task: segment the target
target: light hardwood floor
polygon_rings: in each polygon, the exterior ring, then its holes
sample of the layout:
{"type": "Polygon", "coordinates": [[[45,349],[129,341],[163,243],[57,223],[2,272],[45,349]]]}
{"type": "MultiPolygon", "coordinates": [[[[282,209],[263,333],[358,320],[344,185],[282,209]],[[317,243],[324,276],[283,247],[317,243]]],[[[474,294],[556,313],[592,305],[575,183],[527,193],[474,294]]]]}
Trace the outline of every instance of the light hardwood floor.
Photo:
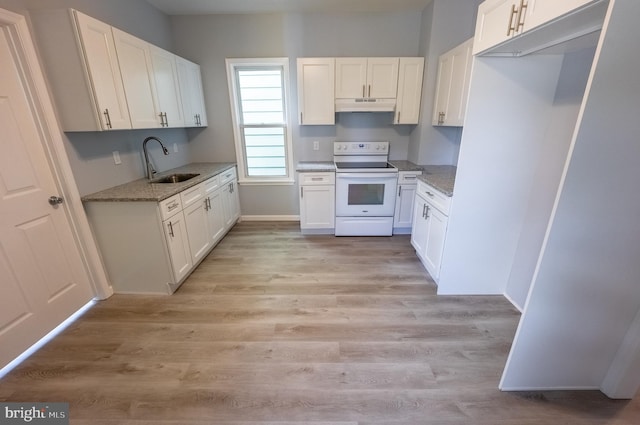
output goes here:
{"type": "Polygon", "coordinates": [[[287,425],[298,424],[331,425],[378,425],[423,424],[463,425],[604,424],[640,424],[640,402],[611,401],[598,392],[503,393],[496,389],[520,315],[503,297],[436,297],[435,286],[418,261],[407,236],[361,238],[301,235],[296,223],[242,223],[237,225],[173,296],[115,296],[95,306],[65,332],[0,381],[0,401],[70,401],[72,425],[153,424],[287,425]]]}

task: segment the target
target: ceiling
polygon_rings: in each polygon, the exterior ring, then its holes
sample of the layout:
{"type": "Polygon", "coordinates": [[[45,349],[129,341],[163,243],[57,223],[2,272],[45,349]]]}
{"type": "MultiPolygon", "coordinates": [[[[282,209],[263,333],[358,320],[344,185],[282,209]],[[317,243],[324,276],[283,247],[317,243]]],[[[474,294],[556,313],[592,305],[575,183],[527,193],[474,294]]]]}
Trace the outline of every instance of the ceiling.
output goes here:
{"type": "Polygon", "coordinates": [[[401,11],[421,11],[433,0],[146,0],[150,3],[168,15],[232,14],[255,13],[293,12],[378,12],[401,11]]]}

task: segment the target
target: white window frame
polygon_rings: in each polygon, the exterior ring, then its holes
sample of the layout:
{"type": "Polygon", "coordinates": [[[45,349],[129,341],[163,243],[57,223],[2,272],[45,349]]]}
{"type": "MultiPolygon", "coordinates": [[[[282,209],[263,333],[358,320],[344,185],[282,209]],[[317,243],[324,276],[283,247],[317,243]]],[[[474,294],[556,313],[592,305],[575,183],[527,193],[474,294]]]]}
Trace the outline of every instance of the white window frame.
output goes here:
{"type": "Polygon", "coordinates": [[[289,58],[226,58],[226,65],[230,103],[237,163],[239,184],[252,185],[290,185],[294,184],[293,150],[291,120],[289,113],[289,87],[290,83],[289,72],[289,58]],[[286,176],[247,176],[247,170],[245,152],[239,117],[240,113],[237,82],[235,77],[237,68],[248,67],[272,67],[281,66],[283,70],[283,96],[284,101],[286,176]]]}

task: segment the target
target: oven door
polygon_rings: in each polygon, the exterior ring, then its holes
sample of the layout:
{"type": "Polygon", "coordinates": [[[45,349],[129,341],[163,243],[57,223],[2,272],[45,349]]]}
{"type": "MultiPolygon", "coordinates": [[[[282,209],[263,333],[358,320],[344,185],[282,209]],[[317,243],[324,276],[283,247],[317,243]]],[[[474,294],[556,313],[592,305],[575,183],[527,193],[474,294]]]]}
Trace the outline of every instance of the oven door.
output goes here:
{"type": "Polygon", "coordinates": [[[336,216],[349,217],[390,217],[394,216],[397,182],[397,173],[341,173],[337,172],[336,177],[336,216]]]}

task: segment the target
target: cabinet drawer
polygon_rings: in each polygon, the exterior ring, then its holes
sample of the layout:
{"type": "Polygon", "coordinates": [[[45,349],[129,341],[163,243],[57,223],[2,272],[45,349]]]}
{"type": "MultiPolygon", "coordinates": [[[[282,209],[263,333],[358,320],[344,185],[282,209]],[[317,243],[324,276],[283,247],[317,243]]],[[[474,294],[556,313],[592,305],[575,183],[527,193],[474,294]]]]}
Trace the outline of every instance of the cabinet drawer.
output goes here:
{"type": "Polygon", "coordinates": [[[183,208],[186,208],[204,198],[203,184],[201,183],[197,185],[185,190],[180,193],[183,208]]]}
{"type": "Polygon", "coordinates": [[[225,171],[218,176],[220,181],[221,186],[237,178],[236,170],[234,166],[232,168],[225,171]]]}
{"type": "Polygon", "coordinates": [[[177,194],[160,202],[159,204],[162,220],[166,220],[182,210],[182,203],[181,199],[180,194],[177,194]]]}
{"type": "Polygon", "coordinates": [[[209,179],[204,182],[204,191],[205,195],[207,195],[213,192],[218,189],[221,185],[220,184],[220,179],[217,175],[209,179]]]}
{"type": "Polygon", "coordinates": [[[430,185],[421,181],[418,181],[417,194],[425,199],[428,203],[432,205],[448,216],[450,208],[451,201],[451,197],[446,196],[441,192],[437,190],[430,185]]]}
{"type": "Polygon", "coordinates": [[[409,184],[417,184],[417,176],[422,174],[422,171],[401,171],[398,175],[398,184],[406,185],[409,184]]]}
{"type": "Polygon", "coordinates": [[[335,185],[335,173],[299,173],[300,179],[299,184],[304,186],[309,185],[335,185]]]}

